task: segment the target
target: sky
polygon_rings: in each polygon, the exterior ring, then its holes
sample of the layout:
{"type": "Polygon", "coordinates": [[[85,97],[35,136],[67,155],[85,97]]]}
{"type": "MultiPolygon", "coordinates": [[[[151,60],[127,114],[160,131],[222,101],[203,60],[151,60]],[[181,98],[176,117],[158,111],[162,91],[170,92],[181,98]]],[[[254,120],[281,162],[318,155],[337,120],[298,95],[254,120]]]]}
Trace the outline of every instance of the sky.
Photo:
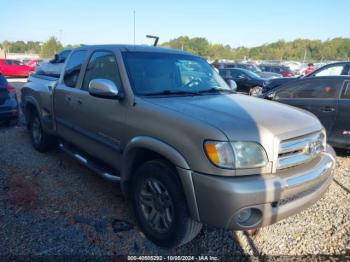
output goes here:
{"type": "Polygon", "coordinates": [[[350,0],[291,0],[287,1],[271,0],[182,0],[73,0],[0,0],[1,21],[0,26],[0,42],[7,40],[13,41],[22,40],[45,41],[51,36],[56,36],[64,45],[71,44],[121,44],[134,42],[134,24],[133,14],[135,10],[135,35],[136,44],[149,44],[154,42],[145,37],[148,33],[160,36],[160,42],[164,42],[182,35],[193,37],[205,37],[212,43],[228,44],[234,47],[242,46],[251,47],[273,42],[282,39],[289,41],[299,38],[316,39],[324,40],[336,37],[350,37],[350,23],[348,17],[350,6],[350,0]]]}

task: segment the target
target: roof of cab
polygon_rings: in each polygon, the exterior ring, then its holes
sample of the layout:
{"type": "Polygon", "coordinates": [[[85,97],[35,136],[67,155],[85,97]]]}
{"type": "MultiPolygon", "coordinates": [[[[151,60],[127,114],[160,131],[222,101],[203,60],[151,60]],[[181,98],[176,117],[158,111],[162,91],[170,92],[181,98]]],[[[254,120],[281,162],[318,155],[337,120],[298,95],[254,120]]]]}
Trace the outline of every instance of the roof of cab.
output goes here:
{"type": "Polygon", "coordinates": [[[177,54],[194,55],[194,54],[176,49],[159,47],[150,46],[142,45],[120,45],[117,44],[113,45],[84,45],[76,49],[104,49],[117,50],[129,52],[145,52],[170,53],[177,54]]]}

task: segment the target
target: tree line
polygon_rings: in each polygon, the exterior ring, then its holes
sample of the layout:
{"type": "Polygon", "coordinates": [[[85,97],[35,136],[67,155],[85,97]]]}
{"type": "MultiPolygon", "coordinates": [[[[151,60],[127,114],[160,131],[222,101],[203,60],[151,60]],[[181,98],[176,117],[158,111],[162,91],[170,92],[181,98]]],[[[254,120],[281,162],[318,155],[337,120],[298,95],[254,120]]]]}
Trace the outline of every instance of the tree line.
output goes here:
{"type": "Polygon", "coordinates": [[[80,46],[78,45],[69,45],[63,46],[63,45],[57,38],[52,36],[46,42],[32,41],[15,41],[11,42],[6,40],[1,43],[0,44],[0,48],[5,50],[5,52],[10,53],[27,53],[38,54],[43,58],[49,58],[53,57],[55,53],[56,53],[64,48],[70,48],[80,46]]]}
{"type": "Polygon", "coordinates": [[[256,47],[248,48],[243,46],[235,48],[233,48],[229,45],[217,44],[210,43],[206,38],[198,37],[190,38],[187,36],[181,36],[162,44],[162,46],[180,49],[211,59],[233,59],[237,60],[244,59],[271,60],[295,60],[304,61],[341,60],[349,60],[350,56],[350,38],[335,38],[324,41],[318,40],[298,39],[288,42],[281,40],[272,43],[266,44],[256,47]]]}
{"type": "MultiPolygon", "coordinates": [[[[244,59],[273,60],[295,60],[304,61],[341,60],[349,60],[350,56],[350,38],[335,38],[324,41],[318,40],[298,39],[287,42],[283,40],[279,40],[275,42],[256,47],[248,48],[244,46],[233,48],[229,45],[210,43],[206,38],[200,37],[189,38],[188,36],[181,36],[162,44],[162,46],[180,49],[203,56],[208,59],[233,59],[237,60],[244,59]]],[[[50,37],[46,42],[32,41],[19,41],[11,42],[6,40],[0,43],[0,48],[10,53],[34,53],[38,54],[43,58],[49,58],[59,51],[64,48],[69,48],[79,46],[77,45],[71,45],[63,46],[61,42],[54,37],[50,37]]]]}

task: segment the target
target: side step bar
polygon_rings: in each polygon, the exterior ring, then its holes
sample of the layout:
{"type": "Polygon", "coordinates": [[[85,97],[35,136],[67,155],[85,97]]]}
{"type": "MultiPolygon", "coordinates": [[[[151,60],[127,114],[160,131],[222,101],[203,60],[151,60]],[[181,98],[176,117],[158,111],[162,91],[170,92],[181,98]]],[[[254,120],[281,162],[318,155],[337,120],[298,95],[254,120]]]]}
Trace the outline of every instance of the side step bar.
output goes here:
{"type": "Polygon", "coordinates": [[[111,173],[108,169],[99,164],[88,157],[83,155],[80,151],[71,146],[64,143],[60,143],[59,145],[60,149],[69,155],[74,158],[87,167],[102,177],[109,181],[114,182],[118,182],[120,181],[120,177],[111,173]]]}

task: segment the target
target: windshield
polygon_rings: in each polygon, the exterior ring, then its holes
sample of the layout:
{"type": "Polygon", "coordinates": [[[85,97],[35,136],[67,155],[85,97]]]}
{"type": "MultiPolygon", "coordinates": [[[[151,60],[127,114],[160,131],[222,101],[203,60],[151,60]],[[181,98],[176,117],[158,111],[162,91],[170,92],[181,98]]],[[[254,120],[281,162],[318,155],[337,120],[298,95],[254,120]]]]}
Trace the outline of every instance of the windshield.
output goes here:
{"type": "Polygon", "coordinates": [[[260,72],[262,72],[261,69],[256,66],[252,64],[248,64],[247,66],[247,70],[248,69],[253,72],[255,73],[260,72]]]}
{"type": "Polygon", "coordinates": [[[198,57],[189,55],[162,53],[138,52],[124,52],[123,55],[131,84],[134,92],[139,95],[166,94],[193,94],[208,91],[221,91],[225,90],[230,91],[229,87],[216,71],[212,69],[210,65],[204,60],[198,57]]]}
{"type": "Polygon", "coordinates": [[[255,73],[249,70],[247,70],[243,69],[246,74],[252,78],[256,79],[260,79],[261,77],[255,73]]]}

